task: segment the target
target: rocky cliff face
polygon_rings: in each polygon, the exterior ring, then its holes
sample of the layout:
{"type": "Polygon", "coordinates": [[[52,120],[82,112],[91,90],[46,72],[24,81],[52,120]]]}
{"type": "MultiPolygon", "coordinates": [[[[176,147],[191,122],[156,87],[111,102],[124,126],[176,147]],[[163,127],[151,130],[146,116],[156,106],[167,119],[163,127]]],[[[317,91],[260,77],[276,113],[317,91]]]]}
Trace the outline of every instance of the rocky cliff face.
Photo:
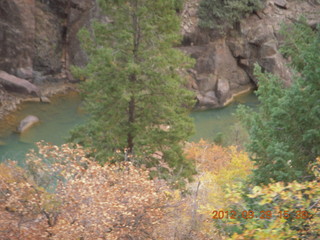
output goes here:
{"type": "MultiPolygon", "coordinates": [[[[230,30],[222,35],[217,33],[213,30],[198,29],[197,9],[200,0],[187,0],[182,15],[182,33],[184,37],[182,50],[186,52],[196,59],[196,66],[189,71],[190,79],[189,87],[197,92],[198,106],[202,108],[209,108],[220,107],[231,101],[234,94],[256,87],[257,81],[252,73],[254,63],[259,63],[264,69],[277,74],[288,83],[291,81],[291,73],[287,66],[287,60],[282,57],[278,50],[281,39],[279,32],[280,22],[291,22],[297,20],[301,14],[306,16],[311,26],[320,22],[320,5],[312,0],[304,1],[290,0],[267,0],[265,9],[242,20],[235,29],[230,30]]],[[[68,70],[70,65],[83,65],[86,61],[86,57],[81,48],[76,36],[79,29],[88,24],[92,18],[98,14],[95,0],[0,0],[0,71],[4,71],[3,80],[0,84],[0,116],[1,114],[1,104],[6,106],[6,102],[14,102],[12,96],[8,95],[2,85],[9,82],[12,89],[13,84],[12,79],[16,79],[15,84],[24,82],[6,74],[7,73],[39,85],[46,80],[53,82],[59,79],[73,80],[68,70]]]]}
{"type": "Polygon", "coordinates": [[[253,75],[253,69],[254,63],[258,63],[263,69],[278,75],[288,84],[290,84],[292,74],[287,66],[288,62],[279,52],[279,46],[282,40],[279,31],[281,22],[287,23],[294,22],[302,15],[306,17],[309,24],[313,26],[320,22],[320,5],[317,1],[275,0],[266,0],[266,7],[262,10],[244,19],[233,29],[224,34],[219,34],[214,30],[204,30],[198,28],[197,10],[200,0],[187,0],[182,16],[182,33],[184,36],[184,45],[181,49],[189,54],[196,59],[196,64],[194,69],[190,71],[190,87],[197,92],[198,106],[201,108],[211,108],[223,106],[229,102],[235,94],[256,87],[257,81],[253,75]]]}
{"type": "Polygon", "coordinates": [[[80,47],[79,41],[77,39],[77,33],[83,26],[88,25],[91,19],[97,14],[97,10],[95,0],[0,0],[0,70],[1,74],[0,78],[0,118],[16,108],[16,106],[26,94],[17,94],[23,92],[29,92],[39,96],[49,95],[53,92],[64,91],[68,86],[55,83],[60,80],[73,80],[69,70],[69,65],[82,65],[86,63],[86,56],[80,47]],[[47,87],[54,81],[54,86],[47,87]]]}
{"type": "Polygon", "coordinates": [[[86,58],[80,49],[76,36],[78,30],[90,20],[95,0],[2,0],[0,3],[0,69],[16,76],[27,79],[37,83],[48,77],[53,78],[65,78],[69,64],[83,64],[86,58]]]}

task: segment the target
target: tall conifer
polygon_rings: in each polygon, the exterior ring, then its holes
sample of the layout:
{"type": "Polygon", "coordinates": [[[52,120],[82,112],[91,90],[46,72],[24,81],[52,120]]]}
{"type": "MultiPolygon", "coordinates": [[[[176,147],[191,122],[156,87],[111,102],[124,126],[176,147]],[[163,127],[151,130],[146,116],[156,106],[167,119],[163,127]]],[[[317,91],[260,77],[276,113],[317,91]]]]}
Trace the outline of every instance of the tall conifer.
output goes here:
{"type": "Polygon", "coordinates": [[[83,76],[87,79],[83,86],[86,105],[91,117],[89,122],[74,133],[73,137],[84,144],[95,149],[97,160],[104,162],[108,159],[115,159],[115,152],[125,149],[126,159],[134,160],[138,164],[145,164],[149,167],[156,167],[159,172],[185,177],[190,176],[194,171],[191,163],[186,161],[182,154],[181,144],[193,133],[193,124],[188,114],[194,103],[194,97],[192,93],[184,88],[185,79],[181,78],[180,70],[191,66],[192,61],[181,52],[172,47],[180,43],[179,28],[179,19],[175,11],[175,1],[169,0],[103,0],[98,2],[107,17],[101,21],[94,21],[90,31],[86,30],[81,31],[80,37],[84,47],[88,54],[89,62],[85,68],[78,68],[74,69],[75,74],[83,76]]]}

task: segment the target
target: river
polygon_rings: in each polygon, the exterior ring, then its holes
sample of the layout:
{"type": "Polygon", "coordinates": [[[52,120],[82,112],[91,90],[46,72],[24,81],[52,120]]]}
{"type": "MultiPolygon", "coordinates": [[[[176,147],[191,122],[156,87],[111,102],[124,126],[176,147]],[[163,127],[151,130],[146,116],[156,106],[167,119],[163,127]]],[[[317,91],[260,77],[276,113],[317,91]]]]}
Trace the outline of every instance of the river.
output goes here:
{"type": "Polygon", "coordinates": [[[234,101],[230,104],[224,108],[214,109],[203,111],[196,111],[191,114],[191,116],[194,120],[195,126],[195,135],[191,137],[190,141],[197,141],[201,139],[201,138],[207,140],[213,141],[220,132],[225,138],[238,121],[235,115],[237,107],[241,104],[248,106],[254,109],[257,109],[259,102],[257,96],[251,92],[235,97],[234,101]]]}
{"type": "MultiPolygon", "coordinates": [[[[10,115],[4,120],[0,121],[0,162],[7,159],[22,161],[28,149],[35,147],[34,143],[41,140],[55,144],[60,144],[64,143],[70,129],[77,125],[85,122],[86,116],[81,109],[81,100],[78,94],[73,93],[63,96],[55,96],[50,104],[38,103],[26,103],[22,104],[19,110],[10,115]],[[39,117],[40,123],[20,135],[14,131],[21,120],[28,115],[34,115],[39,117]]],[[[190,141],[197,141],[201,138],[209,140],[213,140],[217,134],[227,135],[231,128],[236,122],[236,118],[234,115],[236,109],[239,104],[244,104],[255,108],[258,104],[257,98],[252,92],[235,98],[235,101],[226,107],[219,109],[192,112],[191,116],[194,120],[195,124],[195,135],[191,137],[190,141]]]]}

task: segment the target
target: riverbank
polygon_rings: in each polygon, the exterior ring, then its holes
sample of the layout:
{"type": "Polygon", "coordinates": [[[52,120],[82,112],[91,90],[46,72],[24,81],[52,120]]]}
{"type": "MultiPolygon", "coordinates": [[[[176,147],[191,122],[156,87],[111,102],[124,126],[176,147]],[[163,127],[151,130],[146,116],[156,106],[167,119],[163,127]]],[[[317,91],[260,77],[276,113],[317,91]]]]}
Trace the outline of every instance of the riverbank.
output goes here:
{"type": "MultiPolygon", "coordinates": [[[[36,86],[40,89],[41,97],[32,97],[28,95],[16,93],[17,92],[9,92],[4,89],[0,87],[0,120],[5,119],[9,114],[13,113],[18,110],[22,103],[29,102],[41,102],[48,103],[53,96],[58,95],[66,95],[70,92],[79,92],[78,88],[78,84],[72,83],[66,83],[63,81],[56,83],[47,83],[36,86]]],[[[199,110],[203,111],[211,109],[218,109],[222,107],[225,107],[233,103],[237,97],[248,94],[254,90],[254,86],[252,86],[242,88],[237,91],[232,92],[231,97],[227,99],[225,103],[221,106],[216,108],[206,108],[202,107],[194,109],[197,111],[199,110]]]]}
{"type": "MultiPolygon", "coordinates": [[[[40,99],[40,97],[30,97],[29,95],[16,93],[17,92],[9,92],[0,86],[0,120],[3,120],[11,114],[18,110],[22,103],[29,102],[29,101],[34,102],[41,102],[44,101],[40,99]]],[[[78,85],[71,83],[66,83],[63,81],[59,82],[51,83],[45,83],[38,86],[40,90],[42,99],[47,98],[49,99],[56,95],[65,95],[69,93],[67,92],[73,91],[78,92],[78,85]]]]}
{"type": "Polygon", "coordinates": [[[225,104],[224,102],[223,107],[225,107],[236,101],[237,98],[241,98],[241,97],[251,93],[255,88],[253,87],[255,86],[248,86],[250,87],[245,87],[236,92],[232,92],[231,95],[231,97],[225,101],[225,104]]]}

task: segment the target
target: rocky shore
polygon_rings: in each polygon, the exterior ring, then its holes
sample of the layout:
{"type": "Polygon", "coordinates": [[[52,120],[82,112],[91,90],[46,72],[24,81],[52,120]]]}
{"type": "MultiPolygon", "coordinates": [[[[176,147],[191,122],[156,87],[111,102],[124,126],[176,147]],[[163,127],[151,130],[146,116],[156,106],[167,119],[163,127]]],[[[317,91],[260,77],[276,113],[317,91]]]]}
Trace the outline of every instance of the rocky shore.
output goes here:
{"type": "Polygon", "coordinates": [[[37,97],[19,93],[13,92],[9,92],[2,87],[0,87],[0,119],[3,119],[7,115],[17,110],[20,104],[24,102],[39,102],[48,103],[51,97],[58,94],[66,94],[70,91],[78,91],[77,85],[73,84],[63,81],[57,83],[50,83],[50,82],[43,84],[39,87],[40,93],[41,91],[41,96],[37,97]]]}
{"type": "Polygon", "coordinates": [[[66,92],[70,89],[76,88],[71,82],[75,81],[70,73],[70,65],[83,66],[87,61],[87,56],[81,48],[77,35],[79,29],[90,25],[90,21],[98,15],[95,0],[2,0],[0,3],[0,69],[2,77],[0,75],[0,118],[15,110],[20,103],[31,98],[49,97],[54,94],[66,92]],[[34,91],[31,89],[35,86],[38,90],[34,91]]]}

